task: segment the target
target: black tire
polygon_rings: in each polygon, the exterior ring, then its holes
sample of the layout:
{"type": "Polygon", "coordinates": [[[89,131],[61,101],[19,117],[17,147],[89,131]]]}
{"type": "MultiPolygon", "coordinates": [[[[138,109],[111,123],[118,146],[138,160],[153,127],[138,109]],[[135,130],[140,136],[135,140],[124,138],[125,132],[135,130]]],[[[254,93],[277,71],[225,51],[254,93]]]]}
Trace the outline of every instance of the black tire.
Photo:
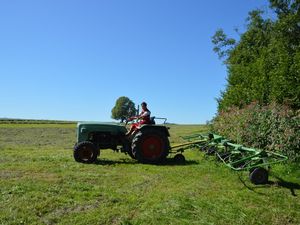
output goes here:
{"type": "Polygon", "coordinates": [[[180,154],[176,154],[174,157],[174,159],[175,163],[182,164],[186,163],[185,162],[185,158],[184,155],[180,154]]]}
{"type": "Polygon", "coordinates": [[[139,162],[144,163],[159,163],[165,160],[169,153],[169,151],[170,147],[168,138],[165,133],[159,130],[153,129],[145,129],[137,132],[133,139],[132,144],[132,152],[135,157],[139,162]]]}
{"type": "Polygon", "coordinates": [[[201,146],[200,149],[201,151],[206,152],[208,147],[206,146],[201,146]]]}
{"type": "Polygon", "coordinates": [[[216,147],[212,146],[210,147],[208,147],[206,151],[206,154],[209,155],[214,155],[215,154],[217,150],[216,147]]]}
{"type": "Polygon", "coordinates": [[[79,143],[74,146],[74,152],[73,154],[74,158],[77,162],[86,163],[92,163],[96,161],[97,157],[100,153],[100,151],[98,151],[96,147],[93,143],[88,141],[84,141],[79,143]]]}
{"type": "Polygon", "coordinates": [[[255,168],[252,172],[251,171],[249,177],[251,182],[256,185],[261,184],[267,184],[268,182],[268,171],[265,169],[261,167],[257,167],[259,168],[255,168]]]}

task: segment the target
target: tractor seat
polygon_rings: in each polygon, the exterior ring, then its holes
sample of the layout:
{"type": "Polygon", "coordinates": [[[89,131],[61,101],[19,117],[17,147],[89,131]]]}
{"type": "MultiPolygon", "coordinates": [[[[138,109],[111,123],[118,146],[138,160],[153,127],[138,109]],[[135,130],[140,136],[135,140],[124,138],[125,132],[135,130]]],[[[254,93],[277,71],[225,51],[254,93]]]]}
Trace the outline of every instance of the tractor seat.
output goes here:
{"type": "Polygon", "coordinates": [[[150,117],[150,124],[155,125],[156,124],[155,121],[155,117],[150,117]]]}

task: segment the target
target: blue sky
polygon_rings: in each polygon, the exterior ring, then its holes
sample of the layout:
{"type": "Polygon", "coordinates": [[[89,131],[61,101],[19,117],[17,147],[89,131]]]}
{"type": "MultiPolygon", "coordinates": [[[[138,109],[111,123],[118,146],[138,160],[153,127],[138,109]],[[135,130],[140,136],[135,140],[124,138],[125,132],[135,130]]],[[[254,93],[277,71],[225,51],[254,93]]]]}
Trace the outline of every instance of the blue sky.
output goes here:
{"type": "Polygon", "coordinates": [[[205,123],[215,115],[217,108],[216,98],[225,87],[226,81],[226,69],[212,49],[211,37],[218,28],[222,28],[229,36],[238,38],[233,29],[237,28],[242,32],[245,28],[245,20],[249,11],[256,8],[267,10],[268,0],[213,0],[207,1],[191,0],[47,0],[0,0],[0,76],[1,80],[0,97],[0,117],[42,119],[98,121],[111,121],[111,111],[118,97],[127,96],[137,104],[146,101],[153,116],[167,117],[169,122],[186,124],[205,123]]]}

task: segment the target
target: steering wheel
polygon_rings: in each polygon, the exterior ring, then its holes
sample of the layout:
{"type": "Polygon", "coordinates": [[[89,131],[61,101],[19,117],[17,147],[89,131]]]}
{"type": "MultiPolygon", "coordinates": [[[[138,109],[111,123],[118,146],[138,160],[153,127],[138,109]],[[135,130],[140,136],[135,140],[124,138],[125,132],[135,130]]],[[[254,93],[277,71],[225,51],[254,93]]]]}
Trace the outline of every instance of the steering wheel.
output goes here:
{"type": "Polygon", "coordinates": [[[125,125],[129,124],[128,123],[128,122],[135,121],[135,120],[138,121],[139,119],[140,118],[132,117],[128,117],[130,118],[126,118],[125,121],[125,125]]]}
{"type": "Polygon", "coordinates": [[[127,125],[129,121],[127,117],[125,120],[125,127],[127,125]]]}

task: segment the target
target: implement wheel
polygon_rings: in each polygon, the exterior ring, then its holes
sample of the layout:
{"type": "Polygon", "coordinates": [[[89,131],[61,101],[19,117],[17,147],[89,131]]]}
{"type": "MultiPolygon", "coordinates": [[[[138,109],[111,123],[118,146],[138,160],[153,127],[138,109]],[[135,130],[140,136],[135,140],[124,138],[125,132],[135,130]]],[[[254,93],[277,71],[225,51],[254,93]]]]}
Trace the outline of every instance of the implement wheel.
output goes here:
{"type": "Polygon", "coordinates": [[[182,164],[186,163],[185,162],[185,158],[184,155],[180,154],[176,154],[174,157],[174,159],[175,163],[182,164]]]}
{"type": "Polygon", "coordinates": [[[169,152],[169,142],[168,138],[165,133],[161,132],[160,130],[152,129],[144,129],[146,130],[142,130],[138,131],[133,139],[132,144],[132,150],[133,154],[138,161],[144,163],[159,163],[165,160],[169,152]]]}
{"type": "Polygon", "coordinates": [[[88,141],[84,141],[79,143],[74,146],[74,152],[73,154],[74,158],[77,162],[86,163],[92,163],[96,161],[98,154],[99,153],[93,143],[88,141]]]}
{"type": "Polygon", "coordinates": [[[257,167],[259,168],[255,168],[252,172],[251,171],[249,177],[251,182],[256,185],[261,184],[267,184],[268,182],[268,171],[265,169],[261,167],[257,167]]]}

